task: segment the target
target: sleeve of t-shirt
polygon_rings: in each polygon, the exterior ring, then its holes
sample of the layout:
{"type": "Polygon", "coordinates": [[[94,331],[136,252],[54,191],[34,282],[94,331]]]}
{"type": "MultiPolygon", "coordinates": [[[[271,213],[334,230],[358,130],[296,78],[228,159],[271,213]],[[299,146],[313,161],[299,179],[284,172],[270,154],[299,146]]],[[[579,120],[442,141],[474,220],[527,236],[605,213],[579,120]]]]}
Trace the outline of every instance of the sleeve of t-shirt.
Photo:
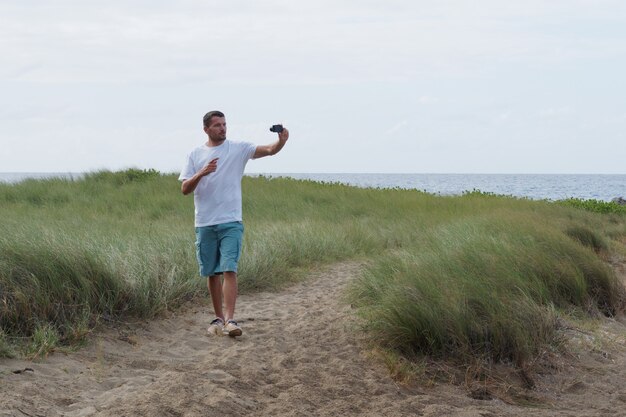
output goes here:
{"type": "Polygon", "coordinates": [[[183,181],[189,179],[195,175],[196,171],[193,161],[192,154],[190,153],[187,157],[185,164],[182,169],[179,177],[179,181],[183,181]]]}
{"type": "Polygon", "coordinates": [[[251,159],[254,155],[256,151],[256,145],[253,144],[248,142],[243,142],[241,143],[243,150],[243,152],[242,152],[244,159],[246,162],[251,159]]]}

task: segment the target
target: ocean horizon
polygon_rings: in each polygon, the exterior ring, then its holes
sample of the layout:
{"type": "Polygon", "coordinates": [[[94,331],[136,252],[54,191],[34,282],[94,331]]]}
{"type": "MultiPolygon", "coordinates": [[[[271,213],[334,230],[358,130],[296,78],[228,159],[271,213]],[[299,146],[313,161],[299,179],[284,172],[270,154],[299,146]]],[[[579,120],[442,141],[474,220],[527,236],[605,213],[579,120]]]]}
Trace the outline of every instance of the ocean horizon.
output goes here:
{"type": "MultiPolygon", "coordinates": [[[[412,189],[440,195],[459,195],[473,190],[530,199],[560,200],[569,198],[590,199],[609,201],[618,197],[626,197],[626,174],[426,174],[422,173],[404,174],[356,173],[246,173],[247,176],[284,177],[330,183],[340,183],[359,187],[412,189]]],[[[80,180],[85,173],[70,172],[24,173],[10,172],[12,173],[0,173],[0,183],[15,183],[29,179],[40,179],[59,178],[71,180],[80,180]]]]}

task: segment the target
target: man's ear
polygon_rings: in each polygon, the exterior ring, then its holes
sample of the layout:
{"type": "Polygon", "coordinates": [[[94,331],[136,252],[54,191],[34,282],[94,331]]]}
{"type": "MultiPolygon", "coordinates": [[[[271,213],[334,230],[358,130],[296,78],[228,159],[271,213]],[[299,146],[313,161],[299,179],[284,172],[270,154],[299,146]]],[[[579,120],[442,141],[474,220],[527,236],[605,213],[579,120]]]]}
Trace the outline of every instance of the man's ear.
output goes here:
{"type": "Polygon", "coordinates": [[[204,132],[207,134],[208,134],[208,128],[205,124],[203,127],[204,132]]]}

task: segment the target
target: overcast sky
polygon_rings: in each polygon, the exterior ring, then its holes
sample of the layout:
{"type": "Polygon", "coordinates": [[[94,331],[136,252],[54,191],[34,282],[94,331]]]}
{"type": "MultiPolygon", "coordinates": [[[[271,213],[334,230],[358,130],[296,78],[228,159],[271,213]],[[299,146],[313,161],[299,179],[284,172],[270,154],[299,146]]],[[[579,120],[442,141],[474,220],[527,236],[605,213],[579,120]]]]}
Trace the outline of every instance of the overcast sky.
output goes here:
{"type": "Polygon", "coordinates": [[[283,121],[292,136],[280,155],[249,163],[246,172],[500,173],[626,173],[626,2],[622,0],[384,0],[250,1],[164,0],[0,0],[0,172],[77,172],[138,167],[178,173],[189,150],[207,140],[202,128],[202,115],[215,108],[226,112],[229,139],[265,144],[276,140],[268,126],[283,121]]]}

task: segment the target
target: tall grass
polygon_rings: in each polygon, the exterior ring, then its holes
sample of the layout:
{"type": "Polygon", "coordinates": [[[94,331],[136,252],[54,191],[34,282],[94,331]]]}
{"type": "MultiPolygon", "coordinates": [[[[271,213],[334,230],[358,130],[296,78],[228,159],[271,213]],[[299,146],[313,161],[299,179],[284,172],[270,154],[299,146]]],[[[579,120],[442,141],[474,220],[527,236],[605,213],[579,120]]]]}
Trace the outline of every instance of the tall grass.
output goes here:
{"type": "Polygon", "coordinates": [[[366,319],[369,330],[383,346],[409,355],[426,354],[438,357],[453,357],[466,360],[476,355],[523,365],[552,339],[555,326],[555,309],[568,309],[576,306],[585,311],[598,311],[612,316],[623,308],[624,292],[610,268],[599,259],[594,252],[578,244],[557,229],[539,227],[527,219],[509,218],[500,214],[495,216],[481,217],[450,223],[423,231],[424,243],[377,257],[351,288],[353,299],[366,319]]]}
{"type": "MultiPolygon", "coordinates": [[[[439,197],[412,190],[361,189],[338,184],[325,184],[281,178],[243,178],[245,235],[239,274],[241,291],[278,288],[301,277],[305,270],[343,259],[358,258],[368,260],[364,275],[355,280],[349,291],[369,334],[384,347],[402,355],[426,354],[438,357],[484,357],[523,364],[553,339],[555,316],[563,309],[617,315],[624,306],[624,289],[602,259],[624,250],[625,217],[618,213],[604,215],[557,204],[495,196],[476,192],[457,197],[439,197]]],[[[85,335],[99,316],[135,315],[149,318],[207,290],[198,275],[193,244],[193,198],[182,196],[176,176],[150,171],[131,170],[117,173],[95,172],[78,181],[38,180],[0,187],[0,356],[14,353],[12,341],[27,337],[50,349],[50,343],[72,343],[85,335]]],[[[26,352],[40,352],[38,347],[27,346],[26,352]]]]}
{"type": "Polygon", "coordinates": [[[38,181],[30,180],[14,185],[0,185],[0,323],[7,339],[34,336],[37,331],[50,325],[58,333],[60,343],[71,343],[83,337],[100,315],[113,316],[127,314],[149,317],[194,295],[204,287],[197,277],[193,247],[193,227],[183,217],[193,216],[193,210],[177,191],[175,179],[150,171],[140,174],[129,171],[120,173],[95,173],[80,181],[52,180],[38,181]]]}

